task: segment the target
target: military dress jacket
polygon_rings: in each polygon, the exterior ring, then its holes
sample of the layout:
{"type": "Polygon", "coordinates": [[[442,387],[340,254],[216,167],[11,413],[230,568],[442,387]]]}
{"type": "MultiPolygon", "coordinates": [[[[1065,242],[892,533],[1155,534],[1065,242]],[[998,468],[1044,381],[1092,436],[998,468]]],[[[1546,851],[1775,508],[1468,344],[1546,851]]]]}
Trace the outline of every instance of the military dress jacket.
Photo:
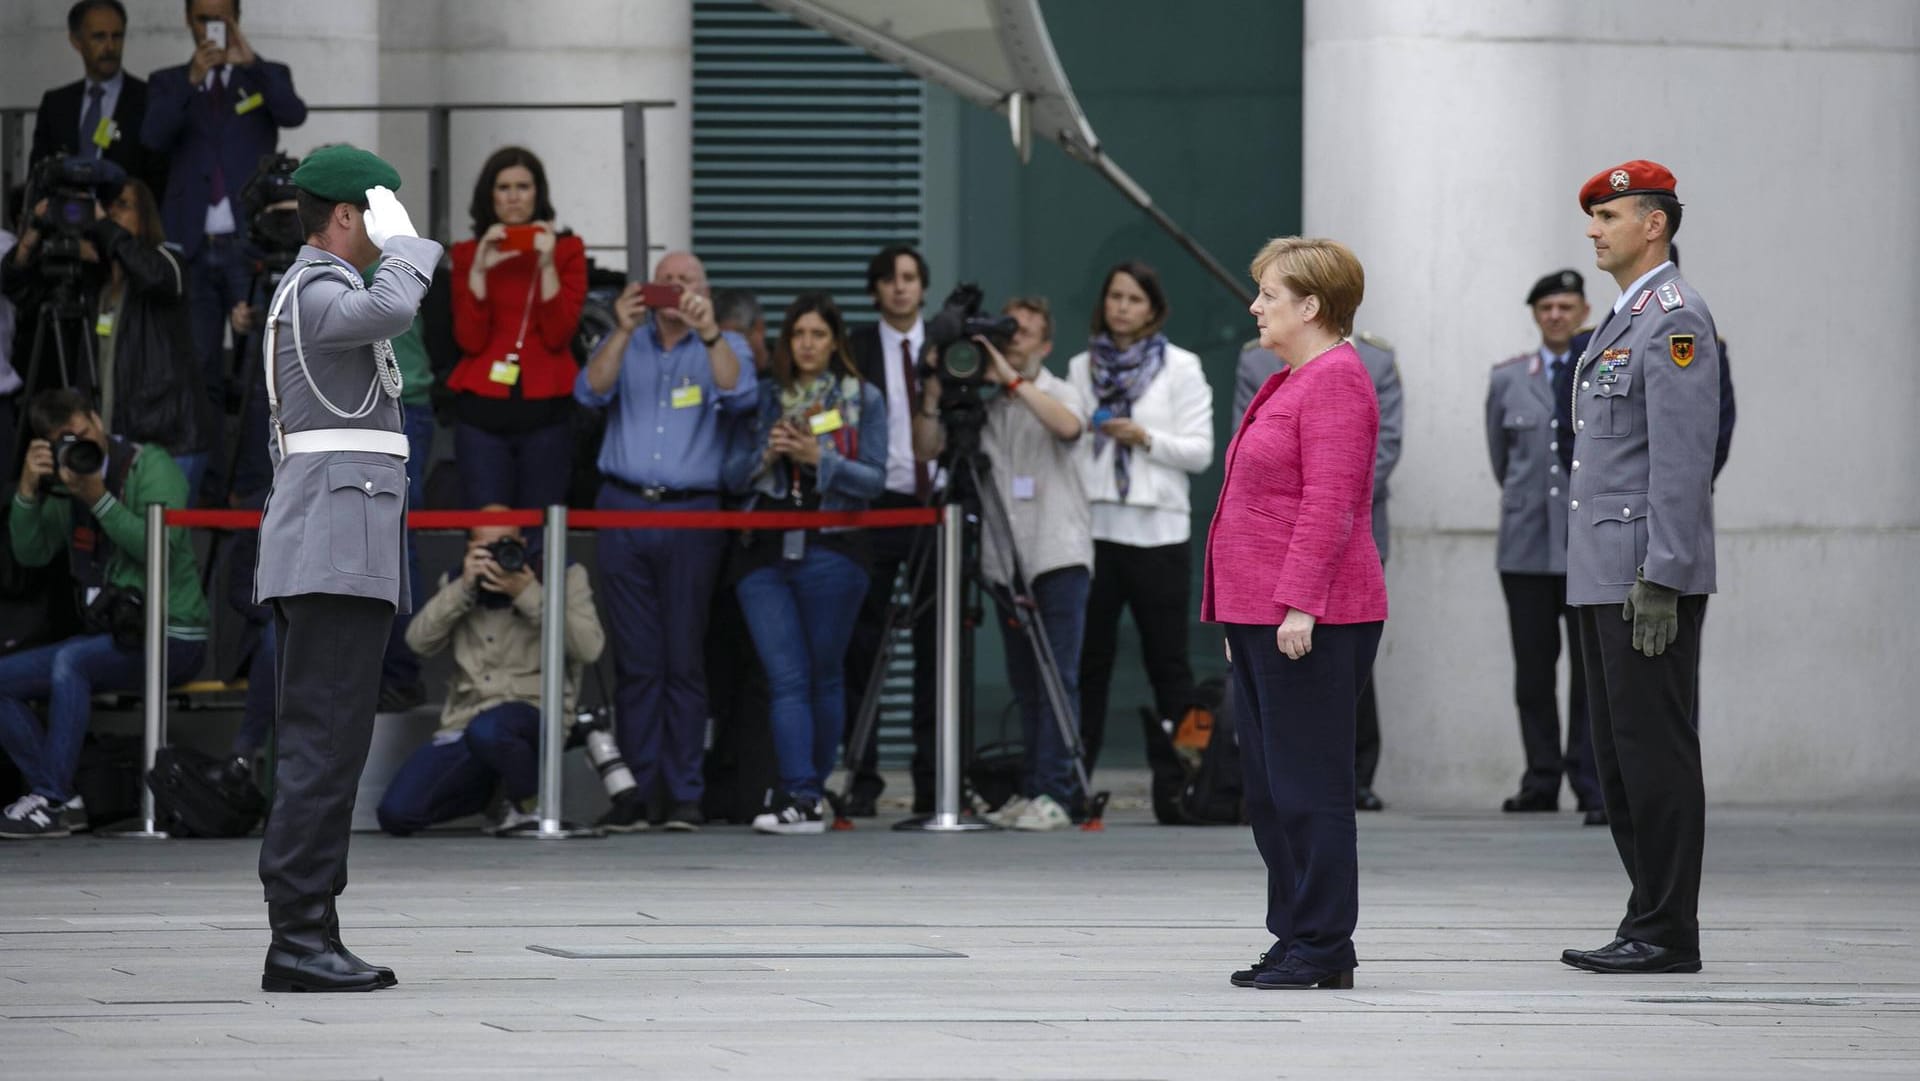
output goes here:
{"type": "Polygon", "coordinates": [[[1501,508],[1495,562],[1500,573],[1566,575],[1568,506],[1571,496],[1558,451],[1552,383],[1539,350],[1505,360],[1492,369],[1486,406],[1486,438],[1494,476],[1501,486],[1501,508]]]}
{"type": "Polygon", "coordinates": [[[1720,407],[1720,361],[1714,321],[1704,301],[1670,265],[1654,276],[1595,332],[1575,369],[1572,408],[1576,436],[1570,483],[1567,601],[1572,605],[1620,604],[1641,573],[1647,581],[1693,596],[1715,591],[1715,549],[1711,489],[1720,407]]]}
{"type": "MultiPolygon", "coordinates": [[[[272,423],[267,437],[275,471],[263,514],[254,592],[255,604],[282,597],[319,593],[385,600],[407,613],[410,599],[405,544],[408,485],[404,457],[368,451],[330,451],[283,454],[272,423]]],[[[359,290],[331,266],[314,266],[296,278],[290,271],[275,296],[297,287],[299,336],[296,346],[293,297],[278,304],[271,374],[277,384],[279,433],[288,434],[325,429],[359,428],[404,433],[400,401],[377,387],[375,344],[401,335],[411,326],[442,253],[442,245],[429,239],[401,237],[390,240],[372,283],[359,290]],[[368,415],[350,420],[337,415],[316,397],[316,389],[338,409],[357,413],[371,390],[376,399],[368,415]],[[304,349],[304,372],[295,348],[304,349]]],[[[302,246],[295,268],[310,260],[330,262],[356,278],[360,273],[342,260],[311,246],[302,246]]]]}

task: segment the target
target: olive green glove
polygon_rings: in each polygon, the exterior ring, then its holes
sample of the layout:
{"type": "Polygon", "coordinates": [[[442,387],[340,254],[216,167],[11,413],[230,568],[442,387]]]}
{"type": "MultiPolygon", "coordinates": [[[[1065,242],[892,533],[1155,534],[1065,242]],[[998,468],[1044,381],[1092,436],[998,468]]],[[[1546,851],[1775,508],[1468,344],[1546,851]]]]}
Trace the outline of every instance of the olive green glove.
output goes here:
{"type": "Polygon", "coordinates": [[[1678,611],[1679,591],[1648,581],[1640,574],[1623,605],[1622,618],[1632,624],[1632,647],[1650,658],[1660,655],[1676,640],[1679,626],[1678,611]]]}

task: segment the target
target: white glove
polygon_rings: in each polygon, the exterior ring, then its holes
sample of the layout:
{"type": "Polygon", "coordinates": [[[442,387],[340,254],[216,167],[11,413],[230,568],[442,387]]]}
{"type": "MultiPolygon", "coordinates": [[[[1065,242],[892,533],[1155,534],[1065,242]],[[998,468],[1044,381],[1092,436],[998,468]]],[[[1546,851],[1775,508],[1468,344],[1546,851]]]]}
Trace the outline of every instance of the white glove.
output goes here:
{"type": "Polygon", "coordinates": [[[392,237],[418,237],[405,208],[391,190],[383,186],[377,186],[366,190],[368,206],[363,216],[367,234],[374,245],[384,251],[392,237]]]}

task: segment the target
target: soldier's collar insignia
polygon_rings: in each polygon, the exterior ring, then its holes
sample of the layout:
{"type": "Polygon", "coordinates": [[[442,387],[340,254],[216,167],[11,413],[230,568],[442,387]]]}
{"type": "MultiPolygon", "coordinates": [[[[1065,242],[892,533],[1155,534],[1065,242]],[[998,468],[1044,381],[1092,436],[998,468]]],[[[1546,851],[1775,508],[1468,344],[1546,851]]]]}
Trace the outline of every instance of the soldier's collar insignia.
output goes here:
{"type": "Polygon", "coordinates": [[[1638,315],[1643,311],[1654,294],[1652,289],[1643,290],[1643,291],[1631,306],[1631,314],[1638,315]]]}
{"type": "Polygon", "coordinates": [[[1694,346],[1695,338],[1694,334],[1675,334],[1669,336],[1669,347],[1670,357],[1677,366],[1685,368],[1691,364],[1695,355],[1694,346]]]}
{"type": "Polygon", "coordinates": [[[1670,312],[1684,306],[1684,301],[1675,284],[1670,281],[1659,287],[1657,295],[1660,305],[1664,312],[1670,312]]]}

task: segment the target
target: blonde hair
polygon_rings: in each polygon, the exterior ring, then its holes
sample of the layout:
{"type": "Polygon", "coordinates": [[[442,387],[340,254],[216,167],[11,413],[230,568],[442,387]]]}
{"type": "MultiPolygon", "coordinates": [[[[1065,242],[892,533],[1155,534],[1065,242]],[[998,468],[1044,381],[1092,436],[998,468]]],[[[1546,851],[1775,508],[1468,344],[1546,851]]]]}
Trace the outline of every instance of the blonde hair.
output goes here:
{"type": "Polygon", "coordinates": [[[1250,273],[1257,285],[1270,268],[1278,268],[1280,279],[1290,291],[1303,298],[1311,296],[1320,298],[1322,309],[1314,321],[1344,337],[1351,336],[1354,316],[1364,296],[1364,269],[1354,253],[1344,245],[1331,239],[1290,236],[1272,239],[1261,248],[1250,264],[1250,273]]]}

